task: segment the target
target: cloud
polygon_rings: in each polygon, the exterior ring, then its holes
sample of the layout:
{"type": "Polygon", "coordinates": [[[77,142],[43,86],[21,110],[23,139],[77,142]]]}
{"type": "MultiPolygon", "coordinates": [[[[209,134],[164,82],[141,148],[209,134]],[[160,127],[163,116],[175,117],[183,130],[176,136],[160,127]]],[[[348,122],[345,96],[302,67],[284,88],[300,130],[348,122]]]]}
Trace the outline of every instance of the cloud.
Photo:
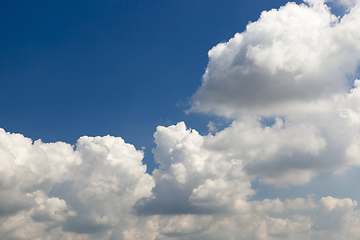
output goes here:
{"type": "Polygon", "coordinates": [[[229,211],[237,206],[241,208],[243,202],[246,202],[247,198],[255,193],[251,188],[251,180],[244,170],[242,160],[220,151],[215,151],[205,146],[207,137],[202,136],[195,130],[187,129],[184,123],[181,122],[176,125],[165,127],[158,127],[154,135],[157,146],[153,151],[155,159],[159,165],[159,169],[154,169],[153,176],[156,182],[151,198],[143,199],[136,204],[135,208],[139,214],[209,214],[218,212],[229,211]]]}
{"type": "Polygon", "coordinates": [[[121,139],[109,136],[101,137],[83,137],[78,140],[75,150],[71,145],[62,142],[52,143],[43,143],[39,140],[32,143],[31,139],[25,137],[19,134],[10,134],[0,129],[0,155],[1,161],[0,216],[2,224],[0,231],[1,239],[27,239],[44,238],[49,235],[52,239],[75,239],[78,234],[93,234],[97,240],[101,236],[110,236],[120,230],[122,231],[131,226],[130,219],[134,218],[130,212],[133,204],[140,198],[149,196],[154,183],[152,177],[146,173],[146,166],[142,164],[143,153],[121,139]]]}
{"type": "Polygon", "coordinates": [[[359,1],[355,0],[329,0],[325,2],[332,2],[337,5],[342,6],[347,11],[348,11],[359,1]]]}
{"type": "MultiPolygon", "coordinates": [[[[308,1],[307,5],[290,3],[278,10],[263,12],[259,20],[248,25],[245,32],[237,34],[226,43],[219,44],[209,51],[209,62],[200,89],[193,95],[191,112],[211,113],[233,119],[232,124],[223,130],[203,137],[196,130],[188,129],[183,122],[167,127],[158,127],[154,136],[157,146],[153,152],[159,168],[152,173],[156,183],[151,197],[141,199],[133,206],[139,216],[157,216],[161,219],[175,218],[179,216],[211,216],[210,226],[198,219],[199,226],[208,226],[199,232],[193,233],[196,238],[187,238],[178,234],[182,230],[172,228],[172,233],[166,232],[165,236],[176,236],[184,239],[325,239],[338,239],[346,230],[354,233],[348,239],[356,239],[357,235],[350,221],[358,223],[358,213],[354,208],[357,204],[351,199],[322,198],[317,205],[312,198],[278,199],[264,199],[260,201],[252,201],[252,197],[256,194],[251,185],[254,180],[284,188],[309,183],[323,172],[342,173],[351,167],[358,165],[359,141],[359,80],[355,80],[360,56],[360,35],[356,27],[360,21],[358,13],[360,5],[355,5],[347,14],[340,18],[333,15],[323,1],[308,1]],[[270,126],[263,126],[263,116],[274,117],[275,123],[270,126]],[[325,207],[335,201],[335,212],[325,207]],[[285,218],[275,217],[270,214],[287,214],[285,218]],[[316,212],[315,217],[307,216],[307,211],[316,212]],[[329,231],[334,224],[341,227],[329,231]]],[[[213,130],[212,122],[209,127],[213,130]]]]}
{"type": "Polygon", "coordinates": [[[319,209],[316,214],[314,223],[312,227],[315,231],[313,238],[314,240],[317,237],[321,239],[357,239],[360,233],[359,229],[360,225],[360,215],[359,211],[354,209],[357,205],[357,202],[351,199],[347,198],[342,199],[334,198],[329,196],[327,197],[323,197],[319,202],[319,209]]]}
{"type": "MultiPolygon", "coordinates": [[[[263,126],[258,118],[249,118],[235,121],[231,126],[213,135],[202,136],[197,131],[187,128],[183,122],[167,127],[159,126],[154,135],[157,146],[153,151],[156,160],[160,165],[151,176],[146,173],[146,166],[141,163],[143,153],[121,139],[109,136],[101,137],[81,137],[75,147],[61,142],[51,143],[33,142],[19,134],[11,134],[0,130],[2,166],[8,166],[8,172],[3,167],[0,198],[2,209],[0,236],[5,239],[34,239],[49,236],[54,239],[142,239],[149,240],[172,239],[337,239],[349,230],[352,237],[346,239],[356,239],[360,214],[354,209],[357,204],[355,200],[324,197],[317,204],[312,197],[298,198],[251,200],[256,193],[252,188],[252,182],[256,177],[273,179],[271,183],[285,183],[285,179],[270,175],[261,169],[263,162],[275,165],[269,172],[281,174],[283,170],[277,159],[287,155],[291,167],[285,166],[288,184],[301,184],[304,179],[300,179],[295,170],[300,168],[296,163],[302,160],[295,154],[307,154],[314,157],[302,171],[315,171],[313,163],[325,150],[329,142],[316,127],[304,124],[290,123],[278,118],[273,126],[263,126]],[[254,161],[260,170],[252,172],[248,169],[254,161]],[[285,217],[276,217],[271,214],[285,214],[285,217]],[[313,212],[313,217],[309,216],[309,211],[313,212]]],[[[349,107],[348,101],[353,100],[357,93],[355,89],[338,101],[339,105],[349,107]]],[[[355,125],[347,117],[338,115],[338,119],[342,120],[352,129],[355,125]]]]}
{"type": "Polygon", "coordinates": [[[214,136],[208,136],[206,139],[206,147],[225,153],[230,154],[234,157],[241,159],[248,174],[262,177],[265,182],[277,183],[279,186],[283,183],[290,184],[301,184],[310,181],[313,174],[314,167],[317,163],[313,161],[319,158],[319,155],[327,148],[327,140],[321,136],[320,132],[314,125],[305,122],[301,123],[297,123],[277,118],[274,125],[263,127],[258,117],[234,121],[229,127],[219,132],[214,136]],[[292,177],[286,177],[286,175],[292,175],[292,177]],[[299,179],[299,175],[304,176],[299,179]]]}
{"type": "Polygon", "coordinates": [[[358,73],[360,58],[360,32],[357,27],[360,22],[360,4],[353,2],[341,2],[351,8],[343,17],[337,17],[331,13],[330,8],[321,0],[310,0],[303,4],[289,3],[277,10],[264,11],[256,22],[249,23],[244,32],[238,33],[227,42],[218,44],[209,51],[209,62],[203,77],[201,86],[192,97],[190,112],[201,112],[224,116],[234,121],[229,127],[204,140],[207,149],[225,152],[242,161],[244,169],[249,176],[258,177],[264,183],[283,187],[308,183],[321,172],[336,170],[340,172],[352,165],[358,165],[359,141],[359,80],[354,79],[358,73]],[[274,126],[263,127],[262,120],[265,117],[275,118],[274,126]]]}
{"type": "Polygon", "coordinates": [[[319,196],[314,195],[290,197],[260,198],[253,186],[255,182],[287,189],[290,193],[295,185],[308,184],[321,173],[340,174],[360,165],[360,80],[355,80],[360,57],[360,32],[358,28],[360,21],[360,6],[359,2],[342,1],[350,10],[341,18],[334,16],[322,0],[309,0],[304,4],[289,3],[279,9],[262,13],[259,20],[249,24],[243,33],[238,33],[226,43],[220,43],[209,51],[209,62],[200,89],[193,95],[191,111],[216,114],[233,120],[229,126],[219,132],[212,121],[208,126],[211,133],[203,135],[181,122],[171,126],[158,126],[154,136],[156,147],[153,151],[155,161],[160,166],[150,175],[146,173],[146,165],[142,164],[143,152],[118,137],[80,137],[75,146],[60,142],[52,143],[34,142],[20,134],[12,134],[0,129],[0,239],[98,239],[150,240],[227,239],[257,240],[298,239],[359,239],[360,218],[356,200],[345,197],[319,196]],[[275,124],[264,125],[264,116],[273,119],[275,124]]]}
{"type": "Polygon", "coordinates": [[[338,93],[343,93],[347,91],[358,66],[360,51],[359,43],[360,37],[357,27],[359,22],[359,5],[354,6],[349,13],[341,18],[332,15],[329,8],[321,1],[309,1],[309,5],[289,3],[277,10],[263,11],[258,21],[249,24],[244,32],[238,33],[226,43],[220,43],[209,51],[209,62],[202,80],[202,85],[192,97],[192,112],[205,112],[232,118],[247,114],[257,114],[265,116],[282,115],[298,115],[311,112],[319,112],[328,110],[332,107],[328,100],[338,93]]]}
{"type": "Polygon", "coordinates": [[[296,211],[302,210],[300,211],[317,208],[317,204],[313,200],[312,196],[308,196],[308,199],[301,198],[291,199],[285,199],[285,201],[281,201],[281,199],[265,199],[261,201],[253,201],[251,202],[254,208],[257,212],[267,212],[280,213],[285,212],[291,210],[298,210],[296,211]]]}

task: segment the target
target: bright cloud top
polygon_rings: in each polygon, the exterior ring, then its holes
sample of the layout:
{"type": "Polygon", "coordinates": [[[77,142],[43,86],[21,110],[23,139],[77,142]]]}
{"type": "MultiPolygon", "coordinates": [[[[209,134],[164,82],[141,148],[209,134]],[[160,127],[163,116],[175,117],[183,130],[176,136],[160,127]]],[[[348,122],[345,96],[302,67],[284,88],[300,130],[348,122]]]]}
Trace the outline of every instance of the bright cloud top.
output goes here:
{"type": "MultiPolygon", "coordinates": [[[[150,175],[146,173],[146,166],[142,163],[143,153],[119,137],[81,137],[74,146],[62,142],[44,143],[0,130],[0,239],[122,239],[126,240],[217,239],[273,240],[278,239],[360,239],[360,216],[356,200],[344,197],[306,195],[301,197],[254,199],[257,193],[252,183],[257,182],[283,189],[311,183],[319,174],[326,172],[340,174],[360,164],[360,80],[355,80],[360,58],[360,4],[350,1],[341,1],[349,10],[342,18],[335,17],[323,2],[313,0],[301,5],[290,3],[278,10],[263,12],[259,20],[248,25],[246,31],[237,34],[228,43],[220,43],[209,52],[210,60],[200,88],[192,97],[193,105],[191,111],[212,113],[233,119],[231,125],[221,131],[203,136],[193,129],[188,129],[183,121],[169,127],[159,126],[154,134],[157,147],[153,149],[154,159],[160,166],[150,175]],[[275,123],[269,126],[263,123],[263,116],[274,116],[275,123]]],[[[216,131],[212,121],[208,127],[216,131]]]]}
{"type": "Polygon", "coordinates": [[[360,16],[358,4],[352,8],[349,13],[340,19],[330,13],[330,9],[320,1],[309,1],[309,5],[290,3],[278,10],[264,11],[258,21],[249,24],[243,33],[238,33],[226,43],[220,43],[209,51],[209,63],[202,81],[202,85],[192,98],[193,106],[190,111],[209,112],[228,117],[236,117],[242,114],[278,115],[291,114],[299,114],[311,111],[315,112],[330,109],[327,100],[335,94],[347,91],[358,66],[360,49],[359,44],[360,34],[357,28],[360,16]]]}
{"type": "Polygon", "coordinates": [[[75,239],[83,234],[90,234],[104,231],[107,236],[118,234],[112,231],[108,235],[107,230],[122,225],[120,229],[124,230],[131,225],[131,217],[129,213],[132,206],[139,198],[149,196],[154,183],[151,176],[146,173],[146,167],[141,162],[143,155],[142,151],[138,151],[131,145],[125,143],[122,139],[108,136],[95,138],[83,137],[78,140],[76,150],[70,145],[61,142],[46,144],[39,141],[33,142],[19,134],[10,134],[1,129],[0,138],[1,185],[0,190],[0,215],[2,222],[0,233],[2,239],[45,239],[50,233],[51,239],[75,239]]]}

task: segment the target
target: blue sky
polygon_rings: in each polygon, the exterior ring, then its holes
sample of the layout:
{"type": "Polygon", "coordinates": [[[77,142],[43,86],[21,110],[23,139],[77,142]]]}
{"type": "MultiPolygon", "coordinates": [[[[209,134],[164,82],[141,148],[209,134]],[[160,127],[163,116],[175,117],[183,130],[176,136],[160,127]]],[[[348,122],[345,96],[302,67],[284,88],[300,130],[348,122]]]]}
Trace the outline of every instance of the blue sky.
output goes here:
{"type": "Polygon", "coordinates": [[[184,120],[189,127],[195,128],[203,134],[207,133],[207,124],[211,117],[205,115],[184,113],[189,107],[188,100],[201,84],[201,77],[208,62],[207,51],[220,42],[225,42],[237,32],[243,31],[248,22],[257,20],[261,11],[282,6],[287,1],[261,1],[255,2],[233,1],[128,1],[50,1],[1,1],[1,11],[0,67],[1,85],[0,91],[1,127],[10,132],[18,132],[33,139],[41,139],[45,142],[65,141],[74,144],[79,137],[84,135],[95,136],[111,135],[120,136],[138,148],[146,147],[145,161],[151,167],[153,160],[150,150],[154,147],[152,135],[158,125],[169,125],[184,120]]]}
{"type": "Polygon", "coordinates": [[[194,240],[278,240],[282,239],[297,240],[354,240],[360,238],[359,182],[360,126],[360,0],[252,1],[220,1],[210,0],[156,1],[116,0],[94,1],[19,1],[0,2],[0,239],[49,239],[194,240]]]}

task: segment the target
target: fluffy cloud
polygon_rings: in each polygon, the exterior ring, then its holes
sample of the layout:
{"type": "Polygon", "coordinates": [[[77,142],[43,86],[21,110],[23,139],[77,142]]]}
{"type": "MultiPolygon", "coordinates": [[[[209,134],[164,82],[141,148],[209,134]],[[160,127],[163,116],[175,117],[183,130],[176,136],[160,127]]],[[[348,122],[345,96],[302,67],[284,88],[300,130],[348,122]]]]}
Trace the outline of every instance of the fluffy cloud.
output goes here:
{"type": "MultiPolygon", "coordinates": [[[[359,5],[345,4],[352,7],[347,14],[340,18],[333,15],[323,1],[309,1],[305,4],[289,3],[278,10],[263,12],[259,20],[248,25],[245,32],[236,34],[229,42],[219,44],[209,51],[209,62],[200,89],[193,95],[191,111],[210,113],[235,119],[229,127],[212,135],[201,136],[194,130],[186,129],[184,122],[168,127],[159,127],[154,135],[157,147],[154,151],[155,159],[160,165],[153,175],[156,182],[151,198],[142,198],[134,207],[138,215],[158,215],[162,218],[167,215],[198,216],[202,215],[211,216],[211,224],[198,235],[207,238],[222,239],[236,237],[242,239],[336,239],[345,231],[352,231],[346,219],[352,218],[353,223],[358,221],[357,211],[353,209],[356,204],[351,199],[322,198],[317,205],[311,198],[277,199],[251,200],[255,193],[251,186],[252,180],[259,180],[266,184],[274,184],[278,187],[287,187],[308,183],[322,172],[340,173],[353,166],[358,165],[359,141],[359,80],[355,80],[360,56],[360,36],[357,28],[359,21],[359,5]],[[263,116],[275,117],[275,124],[268,126],[264,125],[263,116]],[[324,205],[331,202],[338,202],[335,213],[324,205]],[[303,215],[301,211],[314,211],[318,211],[313,218],[303,215]],[[341,226],[333,231],[327,231],[333,223],[341,226]],[[275,214],[288,214],[286,218],[270,217],[275,214]]],[[[174,236],[181,230],[174,230],[171,234],[167,232],[167,236],[174,236]]],[[[343,239],[355,239],[359,236],[354,234],[343,239]]],[[[213,132],[214,122],[209,122],[209,129],[213,132]]],[[[198,219],[199,227],[207,224],[198,219]]]]}
{"type": "Polygon", "coordinates": [[[249,24],[244,32],[238,33],[226,43],[220,43],[208,52],[209,62],[203,77],[201,86],[192,97],[192,106],[189,112],[201,112],[219,115],[235,120],[228,128],[215,134],[212,138],[206,137],[205,148],[232,154],[234,158],[241,159],[244,169],[248,175],[260,178],[262,182],[283,187],[307,183],[321,172],[332,170],[342,171],[352,165],[358,165],[359,141],[359,80],[355,80],[358,70],[360,58],[360,32],[357,27],[360,22],[360,4],[356,1],[343,1],[338,3],[350,8],[348,13],[341,17],[333,15],[329,7],[321,0],[310,0],[303,4],[289,3],[277,10],[264,11],[258,21],[249,24]],[[262,121],[264,117],[276,118],[274,125],[264,127],[262,121]]]}
{"type": "Polygon", "coordinates": [[[102,137],[83,137],[79,139],[75,151],[71,145],[61,142],[46,144],[39,140],[34,142],[19,134],[10,134],[0,129],[0,170],[1,174],[0,203],[0,216],[2,224],[0,228],[0,236],[4,239],[45,239],[47,235],[52,239],[75,239],[84,234],[93,234],[95,240],[104,237],[116,236],[131,225],[130,221],[133,217],[130,213],[132,205],[141,197],[149,196],[154,183],[152,177],[146,173],[146,166],[142,164],[143,153],[137,150],[131,145],[125,143],[122,139],[108,136],[102,137]]]}
{"type": "Polygon", "coordinates": [[[155,160],[160,164],[159,169],[154,169],[153,176],[156,181],[156,185],[153,190],[153,197],[137,202],[136,208],[139,214],[143,214],[210,213],[221,211],[225,211],[229,206],[234,204],[234,198],[237,201],[244,201],[255,192],[252,189],[250,180],[242,169],[242,161],[221,152],[213,151],[204,147],[205,138],[196,131],[192,130],[186,128],[185,124],[182,122],[176,125],[168,127],[159,127],[154,135],[157,148],[153,150],[155,160]]]}
{"type": "Polygon", "coordinates": [[[158,127],[155,137],[157,147],[153,152],[160,165],[154,172],[152,177],[145,173],[146,167],[140,162],[144,154],[119,138],[107,136],[103,137],[81,137],[75,147],[61,142],[46,144],[39,141],[33,142],[19,134],[0,132],[3,168],[0,204],[2,209],[0,236],[5,239],[33,239],[50,237],[56,239],[188,239],[194,237],[201,239],[223,239],[224,235],[229,239],[240,234],[245,239],[261,239],[267,236],[292,236],[310,229],[311,221],[309,217],[298,215],[288,219],[270,217],[269,212],[284,213],[291,211],[302,211],[317,208],[312,199],[267,199],[260,201],[250,201],[255,192],[251,187],[251,177],[247,175],[242,161],[233,154],[207,146],[208,139],[214,139],[212,135],[202,136],[194,130],[188,129],[182,122],[170,127],[158,127]]]}
{"type": "MultiPolygon", "coordinates": [[[[153,150],[155,158],[159,165],[159,169],[155,169],[153,175],[156,183],[151,197],[141,199],[135,204],[134,208],[137,214],[145,218],[151,216],[158,216],[158,235],[156,239],[166,239],[170,237],[182,239],[231,239],[235,236],[241,236],[241,239],[317,239],[335,238],[345,229],[341,228],[330,233],[321,227],[341,223],[344,227],[349,227],[345,220],[334,221],[338,218],[337,211],[333,217],[333,209],[337,208],[346,217],[353,217],[352,221],[359,221],[357,211],[353,209],[357,203],[349,199],[322,198],[317,205],[311,195],[307,198],[283,199],[266,199],[259,201],[250,200],[255,193],[251,186],[253,176],[258,177],[268,176],[264,181],[281,185],[300,184],[310,181],[311,177],[300,178],[308,172],[317,175],[316,171],[325,170],[326,164],[323,157],[333,153],[331,152],[322,156],[320,151],[327,152],[325,139],[319,136],[320,132],[314,127],[304,125],[292,124],[285,126],[283,120],[278,119],[272,127],[262,126],[258,119],[248,119],[241,122],[235,122],[228,128],[214,135],[201,136],[196,130],[187,129],[183,122],[167,127],[159,127],[154,135],[157,148],[153,150]],[[317,210],[314,219],[301,213],[315,210],[317,210]],[[281,167],[284,163],[281,155],[287,156],[288,165],[281,167]],[[284,214],[288,217],[272,217],[271,214],[284,214]],[[255,161],[257,172],[250,170],[255,161]],[[307,163],[303,157],[312,156],[307,163]]],[[[342,148],[344,155],[347,148],[342,148]]],[[[346,164],[345,159],[342,164],[346,164]]]]}
{"type": "Polygon", "coordinates": [[[75,147],[62,142],[50,143],[35,142],[19,134],[12,134],[0,129],[0,239],[98,239],[151,240],[224,239],[265,240],[288,239],[360,239],[360,214],[354,199],[306,195],[293,198],[280,197],[259,199],[254,182],[290,189],[296,185],[308,184],[321,173],[341,174],[360,164],[360,80],[355,80],[360,57],[360,5],[358,1],[340,1],[349,10],[342,18],[334,16],[322,0],[309,0],[304,4],[289,3],[280,9],[263,12],[259,20],[249,24],[243,33],[238,33],[226,43],[220,43],[209,51],[209,62],[200,89],[193,95],[191,111],[218,114],[234,121],[220,132],[216,128],[217,123],[209,122],[209,135],[200,135],[196,130],[187,128],[183,121],[169,127],[159,126],[153,136],[157,147],[153,149],[154,159],[160,166],[150,175],[146,173],[146,166],[142,163],[143,153],[120,138],[108,136],[100,137],[80,137],[75,147]],[[273,119],[274,124],[266,124],[266,116],[273,119]]]}
{"type": "Polygon", "coordinates": [[[353,209],[357,206],[357,202],[350,199],[349,198],[341,199],[331,197],[323,197],[319,202],[319,209],[316,214],[314,223],[311,228],[315,229],[313,239],[358,239],[360,233],[359,229],[360,225],[360,212],[353,209]]]}
{"type": "Polygon", "coordinates": [[[327,6],[320,1],[309,1],[309,5],[290,3],[278,10],[264,11],[258,21],[249,24],[243,33],[238,33],[226,43],[221,43],[209,50],[209,63],[203,78],[201,87],[192,97],[192,111],[212,113],[228,117],[237,117],[244,114],[276,115],[301,114],[328,110],[331,106],[328,101],[334,94],[346,92],[358,65],[360,50],[359,44],[360,34],[357,28],[360,19],[359,4],[352,8],[349,13],[340,19],[332,14],[327,6]]]}
{"type": "MultiPolygon", "coordinates": [[[[251,200],[256,193],[252,188],[253,178],[273,179],[266,183],[284,184],[300,184],[305,181],[296,174],[296,170],[316,172],[316,164],[322,166],[322,152],[328,152],[329,137],[323,134],[319,126],[288,121],[278,118],[272,126],[263,126],[258,118],[248,118],[236,121],[230,126],[214,135],[201,136],[198,132],[187,128],[183,122],[167,127],[159,126],[154,136],[157,146],[153,151],[156,160],[160,165],[151,176],[145,173],[147,167],[140,162],[144,154],[120,138],[110,137],[81,137],[75,147],[61,142],[47,144],[26,138],[19,134],[0,132],[1,145],[1,219],[0,236],[5,239],[33,239],[49,237],[53,239],[143,239],[147,240],[178,239],[355,239],[359,236],[358,227],[360,219],[355,200],[324,197],[317,204],[311,196],[304,198],[251,200]],[[301,168],[299,164],[300,155],[313,157],[301,168]],[[283,163],[278,162],[285,155],[290,164],[280,168],[283,163]],[[313,211],[313,217],[309,216],[309,211],[313,211]],[[340,238],[346,233],[348,237],[340,238]]],[[[338,117],[349,129],[345,133],[349,132],[359,124],[351,120],[351,115],[347,115],[340,109],[352,109],[358,91],[355,87],[350,93],[338,99],[339,113],[338,117]]],[[[342,146],[344,156],[348,156],[349,160],[340,164],[358,164],[354,159],[354,143],[347,148],[342,146]]]]}

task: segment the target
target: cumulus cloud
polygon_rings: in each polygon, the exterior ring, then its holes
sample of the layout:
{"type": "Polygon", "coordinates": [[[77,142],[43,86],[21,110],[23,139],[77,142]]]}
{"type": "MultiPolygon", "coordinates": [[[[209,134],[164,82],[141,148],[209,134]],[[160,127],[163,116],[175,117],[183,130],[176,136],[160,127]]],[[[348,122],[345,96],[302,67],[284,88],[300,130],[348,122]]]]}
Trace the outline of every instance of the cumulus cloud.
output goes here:
{"type": "Polygon", "coordinates": [[[147,199],[143,199],[137,203],[136,208],[139,214],[146,214],[205,213],[211,213],[221,211],[225,211],[233,203],[234,198],[238,201],[243,201],[255,192],[251,189],[250,180],[242,169],[242,163],[240,159],[236,159],[221,152],[213,151],[204,147],[205,138],[195,130],[187,129],[184,122],[181,122],[176,125],[167,127],[158,127],[154,135],[157,146],[153,151],[155,159],[159,165],[159,169],[155,169],[153,174],[156,184],[153,190],[153,196],[147,199]]]}
{"type": "Polygon", "coordinates": [[[169,126],[158,126],[154,136],[156,147],[153,151],[155,161],[160,166],[150,175],[146,173],[146,166],[142,163],[143,153],[119,137],[81,137],[74,146],[61,142],[52,143],[34,142],[20,134],[12,134],[0,129],[0,239],[116,239],[133,240],[242,239],[246,240],[307,239],[360,239],[360,214],[354,199],[312,195],[292,197],[259,198],[253,182],[290,189],[296,185],[308,184],[321,173],[328,172],[338,174],[360,164],[360,80],[355,80],[360,59],[360,3],[353,1],[341,1],[349,10],[343,17],[336,17],[322,0],[309,0],[302,4],[289,3],[279,9],[263,12],[258,21],[249,24],[243,33],[238,33],[226,43],[220,43],[209,51],[209,63],[198,91],[193,95],[191,111],[216,114],[231,119],[233,123],[219,132],[215,123],[209,122],[209,135],[202,135],[182,122],[169,126]],[[264,124],[264,117],[273,118],[274,124],[264,124]]]}
{"type": "MultiPolygon", "coordinates": [[[[324,197],[317,204],[312,196],[295,198],[251,200],[256,193],[252,188],[253,174],[261,177],[261,173],[250,173],[246,166],[257,159],[262,162],[269,156],[290,155],[297,152],[305,152],[316,157],[326,146],[325,142],[313,128],[307,126],[297,131],[298,125],[291,126],[289,130],[279,118],[272,127],[262,127],[257,119],[249,119],[238,124],[240,130],[234,134],[238,139],[238,148],[226,142],[221,132],[215,135],[202,136],[196,131],[187,128],[183,122],[167,127],[159,127],[154,135],[157,146],[153,151],[156,160],[160,165],[151,176],[146,173],[146,167],[141,162],[143,153],[121,139],[109,136],[101,137],[83,137],[78,140],[76,147],[61,142],[46,144],[39,141],[33,142],[19,134],[0,132],[2,156],[2,162],[11,168],[2,172],[0,205],[2,209],[0,235],[3,239],[32,239],[49,237],[55,239],[143,239],[148,240],[175,239],[338,239],[345,232],[351,232],[352,237],[342,239],[357,239],[360,216],[355,208],[357,204],[355,200],[324,197]],[[308,138],[311,144],[297,140],[279,141],[287,135],[287,131],[301,133],[301,138],[308,138]],[[271,214],[286,214],[286,217],[271,216],[271,214]],[[267,136],[273,136],[274,142],[267,140],[267,136]],[[308,216],[308,211],[314,212],[314,217],[308,216]],[[245,135],[248,141],[242,141],[245,135]]],[[[235,127],[235,123],[223,132],[235,127]]],[[[345,99],[351,98],[352,91],[345,99]]]]}
{"type": "MultiPolygon", "coordinates": [[[[281,185],[302,184],[311,180],[311,176],[301,177],[308,172],[316,175],[316,171],[324,170],[327,164],[321,156],[320,151],[326,151],[326,141],[319,136],[320,132],[315,128],[304,125],[292,124],[285,126],[283,120],[277,119],[274,125],[270,127],[262,126],[258,119],[247,119],[242,122],[234,122],[232,126],[214,135],[201,136],[197,131],[187,128],[183,122],[167,127],[159,127],[154,135],[157,148],[153,150],[155,158],[159,165],[159,169],[155,169],[153,175],[156,183],[152,196],[139,200],[134,207],[137,214],[144,217],[149,216],[159,216],[159,237],[163,235],[186,239],[189,234],[198,235],[204,239],[216,236],[221,229],[221,235],[213,239],[224,239],[223,232],[230,239],[234,236],[243,236],[239,239],[309,239],[322,234],[318,222],[327,225],[333,224],[327,216],[332,209],[323,207],[329,205],[331,197],[323,198],[317,205],[311,195],[307,198],[283,199],[266,199],[259,201],[251,201],[252,196],[256,193],[251,187],[253,176],[260,177],[266,176],[264,181],[281,185]],[[288,218],[282,218],[270,217],[272,213],[287,213],[291,212],[288,218]],[[301,212],[318,210],[315,218],[301,214],[301,212]],[[286,156],[289,164],[283,167],[282,155],[286,156]],[[255,161],[257,172],[250,171],[248,166],[252,166],[255,161]],[[195,221],[197,225],[192,224],[193,219],[201,216],[205,217],[195,221]],[[313,156],[307,163],[303,156],[313,156]],[[172,219],[176,219],[177,225],[174,225],[172,219]],[[317,170],[316,165],[321,166],[317,170]]],[[[348,210],[356,206],[351,199],[345,199],[334,205],[344,206],[348,210]]]]}
{"type": "Polygon", "coordinates": [[[43,143],[39,140],[33,143],[30,139],[18,134],[10,134],[1,129],[0,134],[1,183],[0,194],[0,216],[2,224],[0,235],[2,239],[45,239],[47,235],[52,239],[77,239],[79,234],[94,234],[96,239],[106,236],[113,236],[131,226],[129,220],[133,217],[130,213],[132,205],[141,197],[149,196],[154,183],[152,177],[146,173],[146,166],[142,164],[143,153],[135,149],[132,145],[125,143],[123,139],[108,136],[102,137],[83,137],[78,140],[75,150],[73,146],[62,142],[52,143],[43,143]]]}
{"type": "Polygon", "coordinates": [[[348,198],[342,199],[334,198],[329,196],[327,197],[323,197],[319,202],[319,208],[316,214],[314,224],[311,226],[314,230],[314,234],[313,239],[317,238],[324,239],[357,239],[360,233],[359,229],[360,225],[360,215],[359,211],[354,209],[357,205],[357,202],[352,200],[348,198]]]}
{"type": "Polygon", "coordinates": [[[352,165],[358,165],[359,141],[359,80],[354,80],[358,73],[360,57],[360,32],[357,27],[360,22],[360,4],[356,1],[342,1],[338,3],[349,7],[348,13],[341,17],[333,15],[330,8],[321,0],[309,0],[302,4],[289,3],[278,9],[263,12],[257,21],[249,24],[244,32],[238,33],[227,42],[218,44],[209,51],[209,62],[202,80],[202,85],[192,97],[192,106],[189,112],[200,112],[214,114],[234,120],[230,126],[211,137],[206,137],[205,148],[220,152],[225,152],[242,161],[244,169],[249,176],[259,177],[262,182],[283,187],[308,183],[321,172],[336,170],[340,172],[352,165]],[[265,117],[275,118],[275,125],[264,127],[261,120],[265,117]]]}
{"type": "Polygon", "coordinates": [[[309,5],[289,3],[277,10],[264,11],[258,21],[249,24],[244,32],[238,33],[226,43],[220,43],[209,51],[209,62],[202,80],[202,85],[192,98],[192,107],[190,111],[213,113],[231,118],[246,114],[275,115],[298,114],[328,110],[331,106],[328,101],[334,94],[346,92],[349,87],[350,78],[356,73],[360,54],[360,49],[359,45],[360,35],[357,29],[359,21],[359,6],[357,5],[351,9],[349,13],[340,19],[332,14],[327,6],[321,1],[309,1],[309,5]]]}
{"type": "MultiPolygon", "coordinates": [[[[140,199],[134,207],[138,215],[158,215],[162,216],[184,214],[212,216],[212,224],[200,234],[207,237],[217,235],[217,230],[224,229],[229,233],[214,239],[236,236],[240,239],[335,239],[349,226],[341,216],[352,217],[358,222],[354,201],[349,199],[322,198],[317,205],[312,198],[278,199],[250,200],[257,193],[251,188],[252,181],[258,180],[266,184],[274,184],[278,187],[289,187],[309,183],[321,173],[327,171],[338,173],[358,164],[359,142],[359,80],[355,80],[360,57],[360,35],[356,27],[359,22],[359,5],[354,5],[344,17],[336,17],[321,0],[299,5],[290,3],[280,9],[262,13],[259,20],[248,25],[246,31],[237,34],[228,42],[219,44],[209,51],[209,63],[198,91],[193,95],[191,112],[204,112],[235,119],[230,126],[221,131],[204,136],[180,123],[167,127],[159,127],[154,135],[157,146],[153,153],[159,166],[153,174],[156,183],[151,198],[140,199]],[[324,208],[325,202],[330,200],[339,202],[339,211],[345,211],[342,216],[333,214],[332,210],[324,208]],[[265,127],[262,121],[265,116],[275,118],[275,124],[265,127]],[[283,213],[296,211],[287,218],[271,217],[271,213],[283,213]],[[313,211],[317,209],[316,217],[304,216],[301,211],[313,211]],[[333,224],[341,226],[332,232],[325,229],[333,224]],[[341,218],[335,223],[330,219],[341,218]]],[[[214,130],[212,121],[209,125],[210,133],[214,130]]],[[[356,234],[348,238],[356,239],[356,234]]]]}

